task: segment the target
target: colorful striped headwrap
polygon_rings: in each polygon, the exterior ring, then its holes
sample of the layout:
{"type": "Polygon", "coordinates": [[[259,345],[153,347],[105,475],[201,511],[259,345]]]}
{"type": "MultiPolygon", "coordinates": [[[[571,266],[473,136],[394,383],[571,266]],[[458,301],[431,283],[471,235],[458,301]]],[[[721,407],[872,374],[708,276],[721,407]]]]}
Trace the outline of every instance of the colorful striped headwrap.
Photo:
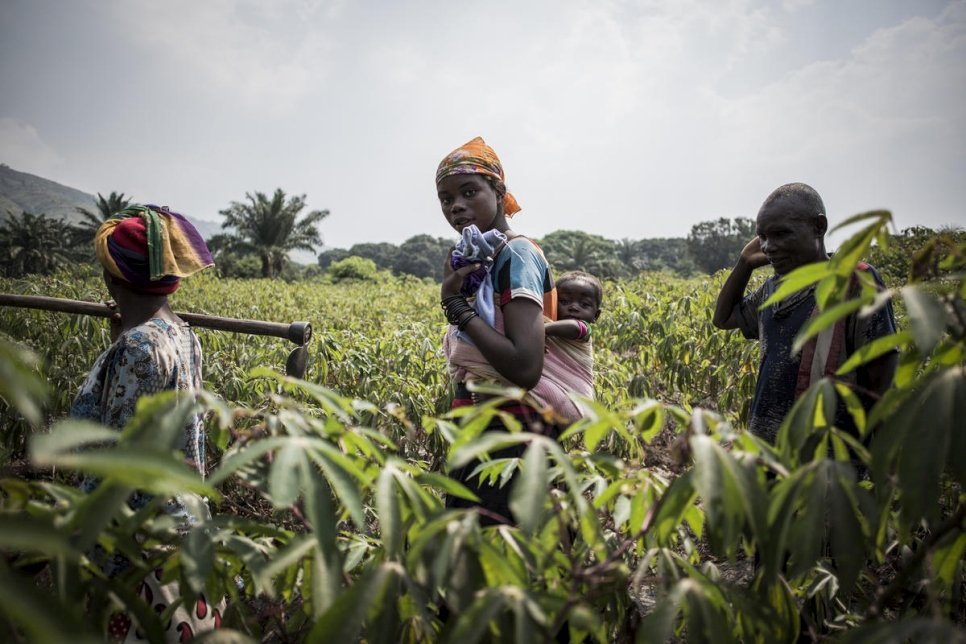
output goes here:
{"type": "Polygon", "coordinates": [[[127,283],[135,291],[156,294],[170,294],[178,288],[181,279],[215,264],[201,234],[184,216],[156,205],[131,205],[104,222],[95,235],[95,250],[98,260],[111,275],[127,283]]]}
{"type": "MultiPolygon", "coordinates": [[[[493,149],[485,143],[481,137],[476,137],[448,154],[439,164],[436,175],[436,184],[446,177],[459,174],[481,174],[505,181],[503,167],[498,157],[493,149]]],[[[508,190],[504,197],[504,214],[509,218],[521,209],[513,195],[508,190]]]]}

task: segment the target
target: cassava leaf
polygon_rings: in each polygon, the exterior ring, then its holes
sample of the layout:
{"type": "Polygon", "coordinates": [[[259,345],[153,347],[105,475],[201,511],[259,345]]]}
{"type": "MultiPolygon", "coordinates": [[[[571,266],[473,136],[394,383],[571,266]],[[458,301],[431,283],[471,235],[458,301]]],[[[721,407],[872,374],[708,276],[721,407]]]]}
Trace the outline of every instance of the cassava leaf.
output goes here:
{"type": "Polygon", "coordinates": [[[943,305],[931,294],[914,285],[901,288],[901,292],[905,303],[913,337],[921,355],[928,356],[939,342],[946,325],[946,314],[943,305]]]}
{"type": "Polygon", "coordinates": [[[114,481],[155,494],[171,496],[183,492],[194,492],[204,496],[219,497],[218,492],[209,486],[173,452],[125,446],[119,446],[110,449],[48,454],[36,463],[43,465],[50,465],[78,471],[102,477],[109,477],[114,481]]]}
{"type": "Polygon", "coordinates": [[[880,337],[864,345],[850,355],[836,371],[837,376],[845,375],[860,366],[868,363],[883,355],[904,347],[912,340],[912,333],[907,330],[902,330],[895,333],[880,337]]]}
{"type": "Polygon", "coordinates": [[[392,462],[388,462],[377,480],[376,499],[376,507],[380,525],[382,541],[388,558],[400,557],[403,541],[401,512],[397,495],[395,479],[396,467],[392,462]]]}
{"type": "Polygon", "coordinates": [[[285,445],[276,452],[268,478],[268,484],[272,502],[276,508],[285,508],[291,506],[299,496],[301,491],[299,487],[299,474],[301,463],[305,457],[303,451],[296,445],[290,443],[285,445]]]}
{"type": "Polygon", "coordinates": [[[489,432],[470,442],[461,446],[451,453],[448,463],[450,467],[456,468],[461,467],[473,460],[478,459],[483,455],[508,447],[528,442],[534,438],[532,434],[496,432],[489,432]]]}
{"type": "Polygon", "coordinates": [[[521,468],[521,473],[511,491],[510,508],[515,518],[523,531],[529,534],[534,533],[542,523],[546,504],[549,494],[549,482],[546,455],[542,441],[535,441],[528,448],[524,456],[521,468]]]}
{"type": "Polygon", "coordinates": [[[803,265],[784,276],[775,292],[761,304],[760,309],[764,309],[777,303],[793,294],[818,282],[832,274],[827,261],[803,265]]]}
{"type": "Polygon", "coordinates": [[[479,498],[463,484],[447,476],[433,472],[422,472],[417,475],[416,479],[420,484],[436,488],[450,495],[467,500],[475,502],[479,502],[479,498]]]}
{"type": "Polygon", "coordinates": [[[315,538],[315,549],[313,561],[312,588],[312,598],[313,614],[318,617],[335,601],[342,586],[342,566],[341,553],[338,547],[337,513],[333,503],[330,490],[325,481],[309,460],[303,458],[298,464],[298,474],[304,494],[304,508],[315,538]]]}
{"type": "Polygon", "coordinates": [[[189,531],[180,550],[183,577],[195,594],[200,593],[204,590],[206,581],[213,568],[215,549],[214,545],[206,529],[202,527],[195,527],[189,531]]]}
{"type": "Polygon", "coordinates": [[[77,561],[80,555],[70,542],[66,535],[50,521],[25,515],[0,513],[0,548],[7,550],[35,552],[41,553],[49,557],[61,557],[68,561],[77,561]]]}
{"type": "Polygon", "coordinates": [[[355,581],[349,589],[339,595],[337,599],[316,622],[305,641],[315,644],[334,642],[353,642],[358,640],[364,620],[374,601],[384,593],[385,587],[394,574],[394,567],[383,564],[367,571],[355,581]]]}
{"type": "Polygon", "coordinates": [[[692,507],[697,495],[691,480],[693,473],[688,471],[674,480],[661,497],[661,504],[653,522],[658,544],[664,546],[670,546],[669,538],[675,533],[682,522],[686,513],[692,507]]]}
{"type": "Polygon", "coordinates": [[[99,445],[115,443],[120,437],[121,432],[90,421],[74,419],[59,422],[53,426],[49,433],[38,434],[30,441],[30,457],[36,462],[43,462],[57,454],[74,450],[90,444],[99,445]]]}
{"type": "Polygon", "coordinates": [[[932,378],[926,385],[920,399],[920,413],[914,417],[909,431],[905,435],[898,453],[898,476],[902,491],[900,501],[905,520],[911,525],[917,523],[921,518],[934,519],[938,512],[940,478],[947,460],[952,436],[956,432],[961,432],[962,418],[952,416],[963,406],[956,397],[963,389],[956,384],[964,377],[959,370],[948,370],[940,376],[932,378]]]}
{"type": "Polygon", "coordinates": [[[866,301],[857,297],[832,306],[810,319],[796,336],[792,348],[793,353],[799,352],[808,340],[818,335],[825,329],[861,308],[866,301]]]}

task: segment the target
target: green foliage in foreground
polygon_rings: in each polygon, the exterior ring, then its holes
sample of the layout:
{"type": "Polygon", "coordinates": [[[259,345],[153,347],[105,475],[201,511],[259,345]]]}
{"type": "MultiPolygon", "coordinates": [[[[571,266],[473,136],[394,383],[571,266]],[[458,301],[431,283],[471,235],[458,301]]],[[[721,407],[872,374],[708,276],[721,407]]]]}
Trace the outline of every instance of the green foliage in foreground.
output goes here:
{"type": "MultiPolygon", "coordinates": [[[[207,380],[215,391],[186,402],[166,395],[144,400],[123,433],[66,419],[41,432],[37,423],[45,386],[20,348],[2,344],[3,398],[25,417],[31,463],[58,475],[1,479],[0,546],[6,555],[0,567],[0,632],[6,640],[98,639],[113,607],[126,606],[149,636],[160,629],[159,617],[130,591],[139,577],[159,565],[188,595],[229,596],[226,624],[241,637],[317,641],[547,641],[566,630],[574,641],[700,642],[883,641],[964,641],[964,553],[966,549],[966,435],[960,425],[966,411],[966,248],[959,246],[934,262],[948,277],[925,287],[915,281],[889,294],[902,300],[907,316],[899,333],[868,345],[841,373],[896,347],[902,354],[895,387],[868,412],[851,405],[861,441],[828,424],[837,397],[855,398],[832,379],[819,382],[796,405],[772,447],[739,430],[752,357],[732,336],[706,331],[715,284],[667,280],[607,284],[607,314],[596,331],[600,375],[598,397],[560,443],[518,431],[496,435],[483,432],[494,406],[446,412],[442,362],[434,290],[418,282],[397,285],[402,295],[388,300],[375,284],[354,284],[333,310],[301,287],[256,295],[245,282],[193,281],[179,297],[195,292],[192,310],[219,311],[239,304],[271,307],[251,317],[305,317],[306,301],[319,308],[317,355],[305,382],[278,376],[284,351],[204,335],[207,380]],[[526,444],[522,458],[484,462],[481,475],[511,482],[515,526],[481,527],[475,511],[444,509],[441,495],[469,493],[444,473],[507,445],[526,444]],[[171,448],[182,416],[198,407],[207,411],[209,431],[218,457],[205,481],[190,473],[171,448]],[[181,538],[160,506],[172,494],[210,499],[213,515],[181,538]],[[85,555],[93,544],[130,555],[139,564],[125,577],[107,580],[85,555]],[[653,454],[670,435],[687,468],[654,467],[653,454]],[[158,501],[134,514],[123,501],[134,487],[155,492],[158,501]],[[74,471],[98,475],[104,483],[88,496],[63,477],[74,471]],[[30,576],[45,564],[52,573],[44,581],[30,576]]],[[[789,289],[814,284],[825,311],[805,332],[813,333],[859,305],[842,302],[851,268],[888,221],[878,215],[826,264],[804,267],[786,279],[789,289]]],[[[3,329],[42,349],[36,326],[4,314],[3,329]]],[[[62,351],[42,355],[59,373],[54,392],[84,372],[64,366],[62,351]]],[[[867,287],[860,305],[883,306],[886,298],[867,287]]],[[[97,340],[99,324],[75,331],[97,340]]],[[[64,409],[56,394],[47,409],[64,409]]]]}

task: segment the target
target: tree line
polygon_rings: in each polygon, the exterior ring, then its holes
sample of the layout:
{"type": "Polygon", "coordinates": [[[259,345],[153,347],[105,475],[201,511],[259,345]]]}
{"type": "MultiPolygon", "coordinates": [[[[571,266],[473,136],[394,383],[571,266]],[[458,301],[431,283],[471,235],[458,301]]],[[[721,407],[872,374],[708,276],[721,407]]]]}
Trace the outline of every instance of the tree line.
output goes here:
{"type": "MultiPolygon", "coordinates": [[[[207,239],[220,275],[227,277],[298,280],[324,273],[335,279],[377,279],[381,272],[439,281],[442,277],[442,259],[453,245],[452,239],[422,234],[411,237],[399,245],[386,242],[356,244],[347,249],[335,248],[320,252],[317,264],[304,266],[291,261],[288,253],[298,250],[312,252],[323,245],[319,224],[331,214],[328,210],[313,210],[304,214],[306,195],[288,195],[279,188],[270,195],[256,191],[221,211],[223,232],[207,239]]],[[[713,273],[731,267],[741,249],[755,234],[755,222],[751,218],[722,218],[695,224],[686,238],[611,239],[581,231],[561,230],[536,239],[556,272],[584,270],[605,279],[631,278],[644,272],[665,271],[684,276],[713,273]]],[[[106,197],[98,193],[94,209],[76,208],[82,218],[78,224],[36,213],[11,214],[0,226],[0,270],[4,276],[17,277],[29,274],[50,274],[59,267],[93,260],[92,241],[100,224],[133,202],[122,193],[112,192],[106,197]]],[[[923,227],[912,227],[893,235],[894,242],[885,253],[872,248],[872,262],[888,275],[907,277],[912,256],[936,231],[923,227]]],[[[939,231],[946,236],[962,239],[962,231],[939,231]]]]}
{"type": "MultiPolygon", "coordinates": [[[[686,238],[611,239],[581,231],[556,231],[534,240],[540,245],[556,273],[582,269],[604,279],[631,278],[646,272],[669,272],[684,277],[713,273],[733,266],[742,248],[756,233],[755,220],[740,217],[734,219],[722,218],[695,224],[686,238]]],[[[408,275],[440,281],[442,271],[440,257],[444,257],[453,244],[451,239],[418,234],[399,245],[388,243],[360,243],[345,249],[329,249],[319,254],[319,267],[335,278],[376,279],[379,271],[386,271],[398,276],[408,275]]],[[[909,278],[914,268],[916,255],[929,245],[939,243],[948,248],[966,241],[966,232],[959,230],[935,230],[917,225],[891,234],[887,248],[872,246],[867,259],[894,283],[909,278]]]]}
{"type": "MultiPolygon", "coordinates": [[[[566,230],[556,231],[535,240],[543,250],[556,273],[580,269],[606,279],[630,278],[648,271],[667,271],[683,276],[714,272],[731,265],[740,250],[754,234],[755,226],[753,220],[740,218],[734,220],[722,219],[695,224],[687,238],[611,239],[582,231],[566,230]]],[[[439,260],[452,246],[453,240],[418,234],[398,246],[388,243],[359,243],[347,249],[329,249],[319,255],[319,265],[324,270],[344,267],[341,262],[354,257],[370,260],[375,269],[437,280],[441,279],[442,266],[439,260]]]]}
{"type": "MultiPolygon", "coordinates": [[[[229,270],[226,275],[239,272],[243,277],[278,278],[289,264],[288,253],[297,250],[313,251],[323,243],[318,224],[329,215],[329,210],[313,210],[302,216],[306,198],[305,194],[287,196],[283,190],[277,188],[271,196],[260,192],[246,193],[244,202],[232,201],[229,207],[218,212],[224,217],[222,225],[223,232],[206,240],[218,264],[224,264],[229,270]],[[244,274],[246,263],[253,267],[251,274],[244,274]]],[[[94,261],[92,248],[94,237],[101,224],[134,203],[133,199],[113,190],[106,198],[98,192],[94,210],[82,207],[76,209],[81,216],[81,223],[75,224],[43,214],[8,212],[8,218],[0,224],[0,270],[4,276],[17,277],[29,274],[49,274],[58,268],[80,262],[94,261]]]]}

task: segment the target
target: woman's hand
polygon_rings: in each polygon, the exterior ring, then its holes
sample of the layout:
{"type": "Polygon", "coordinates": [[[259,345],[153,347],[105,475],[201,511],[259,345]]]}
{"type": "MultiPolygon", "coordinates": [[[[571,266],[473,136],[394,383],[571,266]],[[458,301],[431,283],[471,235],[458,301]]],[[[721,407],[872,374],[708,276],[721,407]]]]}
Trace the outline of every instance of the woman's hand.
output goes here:
{"type": "Polygon", "coordinates": [[[479,263],[470,264],[462,267],[457,270],[452,268],[451,261],[451,253],[447,255],[444,266],[440,297],[441,301],[448,297],[455,295],[460,295],[464,279],[471,273],[480,267],[479,263]]]}
{"type": "MultiPolygon", "coordinates": [[[[536,386],[542,374],[545,343],[544,326],[541,304],[527,298],[516,298],[502,307],[504,326],[502,333],[485,323],[477,322],[466,325],[464,330],[472,339],[477,348],[492,367],[506,379],[515,385],[527,389],[536,386]]],[[[461,296],[461,291],[465,278],[480,267],[480,263],[469,264],[458,269],[452,269],[449,255],[444,266],[441,290],[441,301],[454,296],[461,296]]]]}

